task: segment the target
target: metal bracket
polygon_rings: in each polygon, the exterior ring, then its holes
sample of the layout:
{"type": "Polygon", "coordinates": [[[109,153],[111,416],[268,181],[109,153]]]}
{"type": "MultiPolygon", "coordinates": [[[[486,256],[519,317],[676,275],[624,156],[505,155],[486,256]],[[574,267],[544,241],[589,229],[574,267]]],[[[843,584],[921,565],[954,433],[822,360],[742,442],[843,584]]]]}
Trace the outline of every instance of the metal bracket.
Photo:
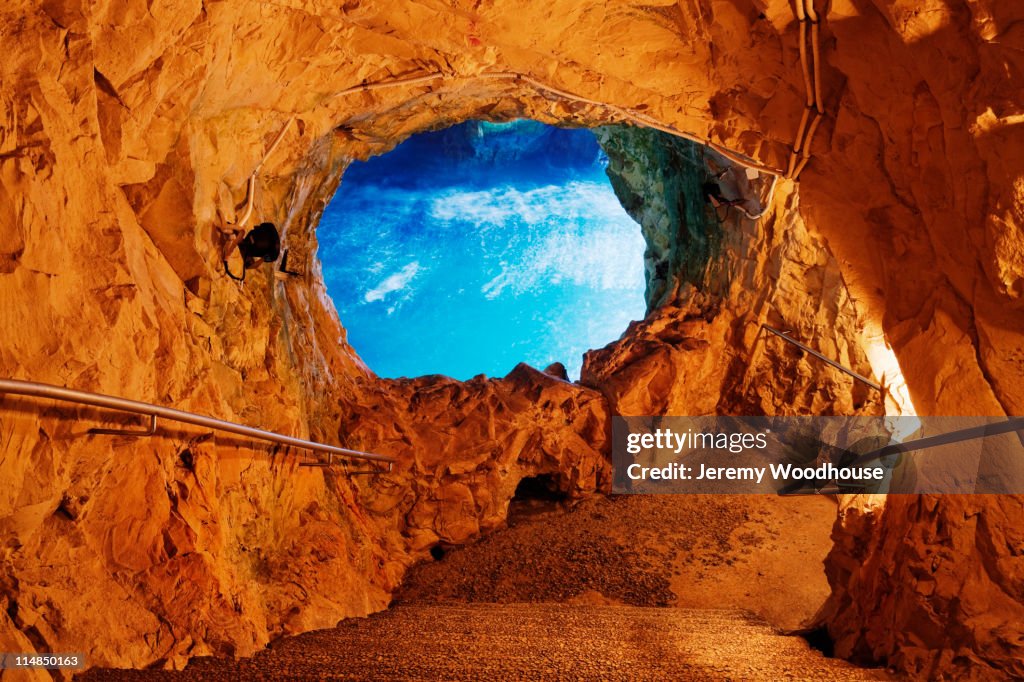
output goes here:
{"type": "Polygon", "coordinates": [[[156,431],[157,421],[157,414],[151,414],[148,429],[144,430],[105,429],[103,428],[91,428],[87,433],[94,434],[116,435],[123,436],[145,437],[154,435],[156,431]]]}
{"type": "Polygon", "coordinates": [[[288,263],[289,249],[285,248],[278,268],[279,272],[295,277],[299,277],[303,274],[292,270],[288,270],[288,263]]]}

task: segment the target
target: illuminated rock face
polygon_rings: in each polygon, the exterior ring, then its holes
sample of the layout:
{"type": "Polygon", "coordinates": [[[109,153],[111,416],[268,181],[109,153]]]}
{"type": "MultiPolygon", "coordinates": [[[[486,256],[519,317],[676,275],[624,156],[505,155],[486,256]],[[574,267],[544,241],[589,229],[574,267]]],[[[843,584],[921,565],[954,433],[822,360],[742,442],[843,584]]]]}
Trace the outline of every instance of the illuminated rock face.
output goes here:
{"type": "MultiPolygon", "coordinates": [[[[608,174],[626,209],[640,222],[647,240],[648,304],[653,309],[646,319],[633,324],[621,340],[586,355],[581,383],[600,389],[609,399],[613,413],[629,415],[772,414],[881,414],[882,396],[847,376],[801,360],[802,352],[761,330],[761,323],[792,330],[799,338],[812,339],[819,350],[864,374],[872,373],[868,359],[857,343],[857,315],[838,266],[820,234],[804,224],[796,210],[799,199],[787,182],[775,185],[765,175],[751,182],[748,195],[772,199],[772,209],[758,224],[736,208],[713,210],[703,197],[703,184],[717,180],[705,166],[725,163],[723,159],[689,142],[672,140],[657,131],[604,128],[598,135],[611,160],[608,174]]],[[[735,190],[735,177],[719,178],[723,191],[735,190]]]]}
{"type": "MultiPolygon", "coordinates": [[[[472,118],[532,117],[550,123],[593,125],[619,120],[615,104],[784,168],[804,103],[797,25],[789,2],[540,3],[294,2],[266,3],[14,1],[2,9],[4,57],[0,75],[0,374],[147,400],[400,456],[396,474],[374,481],[297,467],[295,456],[186,428],[146,441],[83,435],[108,414],[4,397],[0,434],[1,642],[5,650],[87,650],[92,662],[121,665],[176,664],[206,651],[248,653],[279,633],[312,628],[383,607],[403,570],[437,539],[455,542],[496,525],[519,477],[546,470],[577,493],[604,487],[609,412],[843,412],[873,409],[870,395],[756,336],[758,322],[782,321],[853,366],[866,362],[921,414],[1020,414],[1023,408],[1024,140],[1020,123],[1024,5],[993,0],[909,2],[835,0],[822,28],[825,117],[798,187],[782,181],[763,225],[733,224],[704,279],[690,284],[620,342],[588,358],[586,389],[522,369],[503,380],[460,384],[429,378],[402,383],[378,381],[351,351],[322,286],[315,257],[314,224],[349,160],[382,152],[413,132],[472,118]],[[277,221],[301,277],[278,283],[266,271],[251,273],[243,288],[221,273],[217,214],[230,220],[270,142],[293,115],[295,119],[260,171],[255,217],[277,221]],[[352,93],[353,85],[438,72],[447,78],[352,93]],[[537,80],[592,102],[539,90],[537,80]],[[532,81],[483,74],[527,74],[532,81]]],[[[900,499],[873,511],[854,500],[836,530],[831,628],[841,653],[884,659],[921,674],[986,665],[1020,674],[1023,574],[1016,528],[1024,515],[1019,499],[900,499]]]]}

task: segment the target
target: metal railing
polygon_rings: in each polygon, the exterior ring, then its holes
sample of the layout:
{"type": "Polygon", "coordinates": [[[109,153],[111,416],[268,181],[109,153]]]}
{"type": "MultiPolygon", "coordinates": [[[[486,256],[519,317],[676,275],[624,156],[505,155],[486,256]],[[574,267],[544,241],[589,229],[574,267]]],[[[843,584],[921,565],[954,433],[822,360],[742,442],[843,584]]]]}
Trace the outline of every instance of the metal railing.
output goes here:
{"type": "Polygon", "coordinates": [[[304,466],[333,466],[335,456],[347,459],[363,460],[387,465],[386,470],[376,469],[347,472],[353,474],[373,474],[390,472],[395,461],[393,457],[334,446],[293,437],[211,417],[124,398],[66,388],[49,384],[7,379],[0,379],[0,393],[52,399],[148,416],[149,424],[147,430],[90,429],[90,433],[135,436],[151,436],[156,434],[157,417],[183,423],[204,427],[316,452],[328,453],[327,461],[307,462],[299,463],[304,466]]]}
{"type": "Polygon", "coordinates": [[[766,324],[762,324],[762,328],[790,343],[835,368],[878,391],[883,392],[883,387],[877,383],[850,369],[844,366],[789,336],[787,333],[770,326],[766,324]]]}
{"type": "Polygon", "coordinates": [[[850,466],[857,467],[886,456],[926,449],[982,438],[1016,432],[1024,430],[1024,417],[1008,417],[1003,421],[966,428],[943,434],[918,438],[910,441],[893,443],[859,456],[850,466]]]}

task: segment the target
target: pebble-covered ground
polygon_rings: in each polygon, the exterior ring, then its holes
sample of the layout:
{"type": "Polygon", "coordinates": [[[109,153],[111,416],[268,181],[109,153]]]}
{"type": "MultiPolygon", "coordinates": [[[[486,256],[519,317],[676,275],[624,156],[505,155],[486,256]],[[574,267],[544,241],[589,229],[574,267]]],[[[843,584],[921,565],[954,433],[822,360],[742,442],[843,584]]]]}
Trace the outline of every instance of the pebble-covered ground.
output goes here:
{"type": "Polygon", "coordinates": [[[394,680],[840,680],[887,679],[882,671],[858,669],[842,661],[825,658],[799,637],[781,635],[780,628],[795,627],[815,612],[828,593],[821,567],[836,506],[825,498],[653,496],[594,497],[572,504],[528,500],[513,503],[509,527],[464,547],[450,548],[410,572],[391,609],[364,619],[346,619],[335,628],[284,639],[247,660],[196,659],[182,672],[93,670],[79,680],[218,680],[285,679],[394,680]]]}
{"type": "Polygon", "coordinates": [[[765,624],[737,611],[547,604],[422,604],[396,607],[368,618],[347,620],[334,629],[308,633],[286,640],[251,658],[238,661],[199,659],[182,673],[135,671],[104,672],[87,679],[122,680],[208,680],[215,681],[297,679],[364,680],[573,680],[655,681],[740,680],[886,680],[880,671],[862,670],[812,651],[802,639],[781,636],[765,624]]]}
{"type": "Polygon", "coordinates": [[[566,602],[739,609],[754,613],[781,629],[796,629],[815,614],[829,593],[821,562],[831,545],[830,532],[836,513],[835,503],[823,497],[721,496],[669,496],[627,495],[586,499],[569,508],[539,501],[513,502],[508,529],[487,536],[472,544],[447,551],[441,560],[414,567],[395,599],[396,604],[441,601],[500,602],[566,602]]]}
{"type": "Polygon", "coordinates": [[[733,561],[730,538],[737,529],[751,520],[751,511],[708,498],[699,505],[681,504],[682,498],[625,496],[613,498],[591,498],[566,511],[529,503],[513,503],[510,529],[484,537],[472,545],[447,551],[441,560],[415,567],[394,600],[398,603],[449,600],[481,602],[560,602],[599,594],[610,602],[641,606],[670,606],[677,601],[670,585],[678,563],[694,564],[710,568],[733,561]]]}

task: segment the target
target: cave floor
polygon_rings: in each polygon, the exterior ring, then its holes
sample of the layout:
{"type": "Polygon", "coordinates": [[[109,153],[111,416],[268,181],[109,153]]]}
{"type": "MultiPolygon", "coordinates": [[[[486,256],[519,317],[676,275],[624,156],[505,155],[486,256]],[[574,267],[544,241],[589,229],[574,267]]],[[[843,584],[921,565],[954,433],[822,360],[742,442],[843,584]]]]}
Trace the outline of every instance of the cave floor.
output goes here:
{"type": "Polygon", "coordinates": [[[105,680],[213,680],[310,679],[385,680],[737,680],[886,680],[880,671],[858,669],[842,661],[825,658],[798,638],[780,636],[766,624],[742,612],[727,610],[545,604],[474,604],[401,605],[367,618],[346,620],[334,629],[308,633],[281,641],[269,650],[239,661],[200,658],[181,673],[162,671],[106,671],[105,680]]]}
{"type": "Polygon", "coordinates": [[[238,660],[208,658],[195,660],[183,671],[92,671],[79,679],[233,680],[238,679],[466,679],[753,680],[802,679],[868,680],[889,679],[883,671],[857,668],[845,662],[824,657],[801,638],[780,634],[809,620],[829,593],[821,563],[829,548],[835,503],[823,497],[618,496],[588,498],[571,505],[531,500],[512,502],[508,527],[466,546],[448,549],[440,559],[412,568],[391,609],[364,619],[348,619],[335,628],[283,639],[250,658],[238,660]]]}
{"type": "Polygon", "coordinates": [[[450,550],[441,561],[423,563],[411,570],[394,601],[399,604],[445,601],[494,602],[555,602],[741,609],[760,617],[779,629],[795,630],[812,618],[830,593],[822,563],[831,546],[831,532],[837,505],[826,497],[620,495],[584,499],[567,510],[558,505],[533,500],[511,503],[508,528],[484,537],[473,544],[450,550]]]}

